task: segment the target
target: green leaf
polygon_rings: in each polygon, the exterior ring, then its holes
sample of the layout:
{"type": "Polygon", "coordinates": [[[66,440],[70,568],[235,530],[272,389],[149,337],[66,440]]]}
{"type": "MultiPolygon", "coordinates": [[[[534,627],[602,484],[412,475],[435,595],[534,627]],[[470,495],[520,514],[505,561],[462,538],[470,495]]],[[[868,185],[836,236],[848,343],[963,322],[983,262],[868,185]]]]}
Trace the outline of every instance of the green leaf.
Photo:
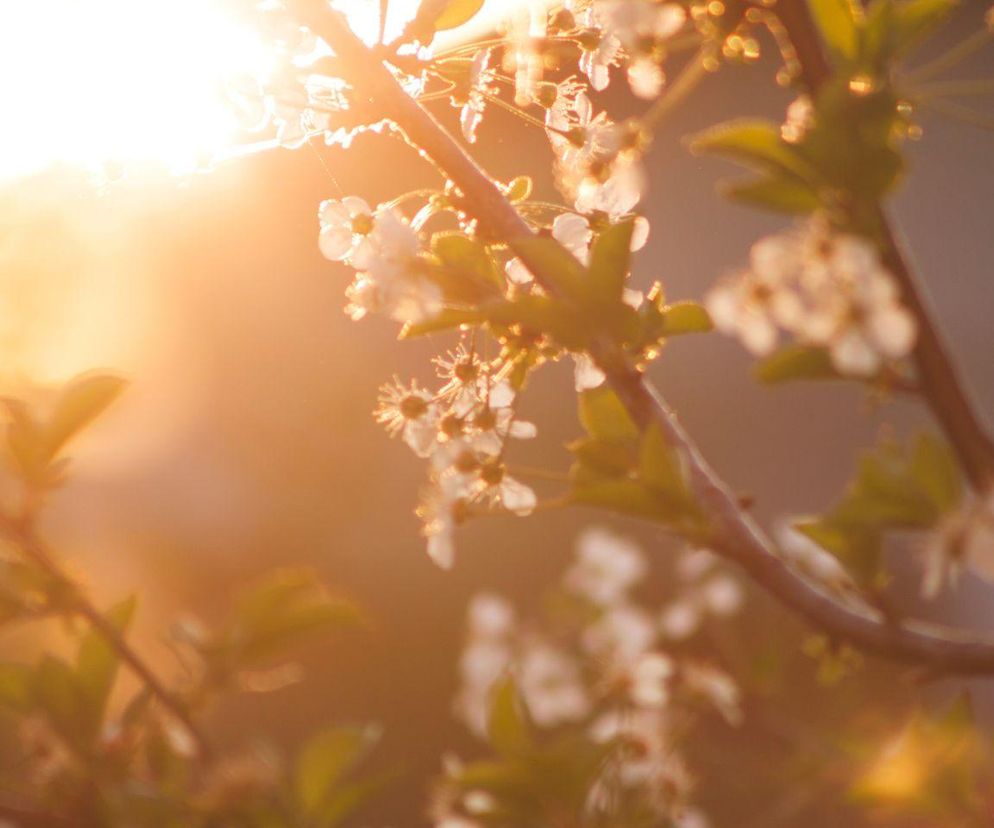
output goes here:
{"type": "Polygon", "coordinates": [[[627,479],[603,479],[575,483],[570,494],[571,500],[578,504],[598,507],[622,514],[626,514],[651,520],[669,522],[675,515],[665,510],[665,504],[639,481],[627,479]]]}
{"type": "Polygon", "coordinates": [[[916,441],[911,461],[913,474],[921,488],[928,494],[939,513],[945,513],[957,508],[962,501],[964,494],[964,482],[955,456],[948,445],[930,434],[922,433],[916,441]]]}
{"type": "Polygon", "coordinates": [[[303,636],[335,626],[354,623],[360,618],[359,613],[352,604],[330,596],[313,571],[305,568],[279,570],[252,587],[242,592],[237,601],[232,621],[222,636],[221,648],[233,662],[229,667],[244,667],[271,657],[290,646],[303,636]]]}
{"type": "Polygon", "coordinates": [[[63,390],[58,399],[53,413],[45,427],[46,450],[53,459],[70,440],[106,410],[124,390],[127,384],[122,378],[110,375],[86,375],[73,380],[63,390]]]}
{"type": "Polygon", "coordinates": [[[481,312],[474,310],[467,310],[452,308],[445,308],[437,316],[431,319],[416,323],[409,322],[404,325],[398,339],[406,340],[453,329],[463,325],[474,325],[483,321],[484,317],[481,312]]]}
{"type": "Polygon", "coordinates": [[[713,330],[713,324],[709,315],[704,307],[694,301],[680,301],[664,307],[662,311],[662,336],[667,337],[697,333],[705,333],[713,330]]]}
{"type": "Polygon", "coordinates": [[[374,727],[338,726],[326,729],[311,737],[298,756],[294,772],[294,790],[297,803],[306,814],[313,814],[322,810],[330,798],[336,786],[343,780],[347,773],[365,757],[379,740],[381,731],[374,727]]]}
{"type": "Polygon", "coordinates": [[[629,270],[631,254],[631,240],[634,227],[634,216],[617,223],[609,225],[595,237],[591,250],[587,295],[599,312],[603,312],[605,305],[621,302],[622,293],[629,270]]]}
{"type": "Polygon", "coordinates": [[[455,28],[464,24],[474,17],[482,8],[485,0],[448,0],[438,15],[434,18],[434,27],[437,32],[455,28]]]}
{"type": "Polygon", "coordinates": [[[533,746],[528,724],[514,680],[508,677],[498,683],[493,691],[490,703],[487,729],[490,742],[498,753],[508,757],[518,756],[528,751],[533,746]]]}
{"type": "Polygon", "coordinates": [[[579,420],[589,435],[597,440],[609,443],[621,443],[636,442],[639,438],[639,430],[616,394],[605,385],[597,388],[584,391],[579,396],[579,420]]]}
{"type": "Polygon", "coordinates": [[[717,125],[694,136],[689,143],[691,151],[698,154],[712,154],[727,158],[751,168],[783,174],[814,184],[819,180],[817,172],[803,156],[791,145],[782,140],[779,125],[771,121],[755,119],[739,119],[717,125]]]}
{"type": "Polygon", "coordinates": [[[893,3],[893,55],[898,58],[911,52],[944,23],[959,4],[958,0],[910,0],[910,2],[893,3]]]}
{"type": "Polygon", "coordinates": [[[832,365],[828,352],[823,348],[799,345],[789,345],[756,363],[753,368],[753,375],[761,382],[771,384],[800,380],[815,380],[840,379],[839,375],[832,365]]]}
{"type": "Polygon", "coordinates": [[[857,53],[859,12],[850,0],[807,0],[813,16],[824,40],[841,56],[850,59],[855,57],[857,53]]]}
{"type": "Polygon", "coordinates": [[[636,465],[637,459],[633,446],[602,441],[591,438],[583,438],[572,443],[567,446],[577,459],[579,468],[574,475],[577,479],[585,478],[622,477],[628,475],[636,465]]]}
{"type": "Polygon", "coordinates": [[[687,485],[685,468],[681,458],[666,442],[658,425],[654,423],[647,428],[642,438],[639,454],[639,476],[644,484],[658,494],[677,506],[689,505],[693,502],[687,485]]]}
{"type": "Polygon", "coordinates": [[[26,712],[30,709],[32,702],[32,692],[33,670],[27,665],[16,663],[0,663],[0,704],[17,712],[26,712]]]}
{"type": "Polygon", "coordinates": [[[523,262],[533,274],[539,273],[552,282],[554,288],[574,296],[581,294],[586,275],[584,269],[577,260],[553,238],[544,235],[513,239],[509,243],[509,247],[523,262]]]}
{"type": "Polygon", "coordinates": [[[504,281],[491,254],[484,243],[479,240],[454,231],[446,231],[433,234],[431,245],[432,250],[444,266],[432,270],[432,275],[450,301],[458,302],[477,303],[489,296],[497,295],[503,288],[504,281]]]}
{"type": "Polygon", "coordinates": [[[741,182],[732,182],[719,185],[720,192],[730,200],[773,211],[793,215],[806,215],[821,208],[821,200],[817,192],[803,180],[795,177],[771,177],[741,182]]]}
{"type": "Polygon", "coordinates": [[[62,659],[46,654],[34,670],[32,679],[31,696],[35,703],[45,714],[53,729],[72,744],[85,751],[94,732],[88,718],[88,701],[74,670],[62,659]]]}
{"type": "MultiPolygon", "coordinates": [[[[86,702],[88,720],[95,736],[102,721],[119,666],[119,655],[101,634],[91,628],[82,639],[76,661],[76,672],[81,690],[86,702]]],[[[107,619],[119,633],[124,634],[132,621],[137,604],[137,598],[132,596],[112,608],[106,615],[107,619]]]]}
{"type": "Polygon", "coordinates": [[[487,319],[492,323],[504,326],[518,325],[530,332],[547,334],[565,348],[582,348],[586,340],[586,332],[580,319],[574,311],[558,300],[546,295],[523,294],[513,300],[489,303],[482,308],[487,319]]]}

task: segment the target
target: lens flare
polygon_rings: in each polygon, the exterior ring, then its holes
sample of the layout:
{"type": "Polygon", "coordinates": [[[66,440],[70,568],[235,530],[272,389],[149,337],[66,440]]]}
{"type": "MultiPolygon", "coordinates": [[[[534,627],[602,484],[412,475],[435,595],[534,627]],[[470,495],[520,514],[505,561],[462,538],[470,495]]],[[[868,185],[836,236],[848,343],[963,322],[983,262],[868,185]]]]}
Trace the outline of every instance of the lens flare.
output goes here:
{"type": "MultiPolygon", "coordinates": [[[[200,162],[236,141],[240,127],[235,113],[223,101],[226,80],[239,74],[266,75],[275,61],[258,34],[234,10],[229,0],[171,0],[162,4],[129,0],[33,0],[27,3],[6,4],[0,15],[0,80],[4,90],[5,129],[0,137],[0,179],[21,176],[61,164],[91,168],[120,164],[151,163],[179,172],[194,170],[200,162]]],[[[349,14],[357,30],[367,38],[378,33],[378,2],[349,2],[349,14]]],[[[413,0],[393,0],[392,6],[417,6],[413,0]]]]}

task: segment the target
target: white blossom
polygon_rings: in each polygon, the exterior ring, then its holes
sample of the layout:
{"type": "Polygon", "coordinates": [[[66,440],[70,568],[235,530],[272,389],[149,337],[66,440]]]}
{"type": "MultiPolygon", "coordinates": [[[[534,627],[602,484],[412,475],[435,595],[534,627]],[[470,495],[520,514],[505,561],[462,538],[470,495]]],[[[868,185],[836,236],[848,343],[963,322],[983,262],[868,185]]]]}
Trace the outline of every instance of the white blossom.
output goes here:
{"type": "Polygon", "coordinates": [[[565,574],[564,583],[568,589],[587,598],[598,606],[607,607],[618,604],[627,598],[629,590],[644,578],[648,567],[640,549],[636,543],[602,528],[595,527],[585,530],[577,541],[576,561],[565,574]]]}
{"type": "Polygon", "coordinates": [[[581,719],[587,716],[591,708],[591,700],[584,684],[576,661],[562,651],[543,643],[535,643],[525,649],[521,661],[519,674],[520,688],[532,718],[539,726],[550,727],[581,719]]]}
{"type": "Polygon", "coordinates": [[[872,241],[852,235],[831,233],[820,221],[812,221],[793,231],[763,239],[752,246],[750,270],[721,282],[708,293],[705,303],[717,328],[740,338],[748,349],[758,355],[768,354],[777,346],[781,329],[792,334],[799,342],[826,348],[835,369],[842,375],[863,377],[876,375],[886,363],[909,355],[917,338],[914,318],[902,303],[895,282],[882,263],[872,241]]]}

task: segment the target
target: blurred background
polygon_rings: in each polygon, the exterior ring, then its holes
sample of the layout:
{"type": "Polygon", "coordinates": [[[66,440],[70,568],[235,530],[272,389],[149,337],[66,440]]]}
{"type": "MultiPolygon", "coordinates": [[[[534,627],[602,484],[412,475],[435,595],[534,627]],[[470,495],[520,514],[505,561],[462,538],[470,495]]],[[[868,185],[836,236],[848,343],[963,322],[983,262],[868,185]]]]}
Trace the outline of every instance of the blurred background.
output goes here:
{"type": "MultiPolygon", "coordinates": [[[[168,624],[180,614],[210,619],[222,611],[234,586],[275,565],[312,564],[340,592],[362,605],[370,622],[301,653],[309,679],[268,696],[242,696],[212,718],[220,742],[236,748],[256,729],[289,746],[320,724],[335,720],[380,721],[387,730],[379,761],[404,773],[370,812],[369,824],[422,824],[425,785],[450,747],[469,754],[474,745],[449,715],[466,601],[477,590],[494,588],[531,607],[563,569],[579,529],[604,517],[582,510],[485,521],[461,531],[455,571],[444,574],[426,558],[413,512],[424,469],[402,445],[389,440],[371,418],[378,386],[395,374],[430,379],[429,356],[454,344],[448,337],[398,344],[396,326],[378,318],[352,324],[341,311],[349,273],[319,256],[316,206],[324,199],[355,193],[374,203],[438,181],[432,169],[394,137],[363,135],[350,152],[318,145],[249,155],[203,174],[174,175],[154,158],[130,159],[121,176],[100,177],[63,155],[18,162],[24,146],[73,144],[77,124],[60,116],[60,99],[76,112],[71,89],[48,88],[48,122],[15,117],[0,139],[0,364],[5,394],[100,366],[129,377],[129,392],[76,448],[72,482],[50,505],[47,528],[56,545],[105,602],[132,589],[141,593],[140,639],[172,670],[161,641],[168,624]]],[[[735,342],[713,335],[673,343],[653,368],[653,377],[713,463],[735,487],[756,497],[756,513],[764,519],[827,508],[849,477],[857,450],[870,445],[883,427],[907,434],[928,423],[920,407],[899,400],[877,408],[857,389],[835,384],[762,389],[749,378],[749,360],[735,342]]],[[[994,183],[990,131],[923,113],[923,136],[911,149],[912,173],[893,206],[937,311],[982,412],[994,412],[992,198],[994,183]]],[[[641,287],[661,278],[671,299],[698,298],[717,277],[744,263],[750,243],[785,222],[721,202],[713,187],[731,168],[687,154],[681,137],[736,114],[780,117],[791,97],[772,83],[778,59],[768,41],[757,64],[723,68],[665,124],[648,160],[654,184],[644,209],[653,226],[649,244],[636,260],[634,279],[641,287]]],[[[524,396],[523,415],[539,424],[540,438],[526,462],[564,471],[570,460],[562,445],[578,435],[571,372],[563,365],[547,368],[524,396]]],[[[552,197],[548,144],[537,132],[493,110],[481,131],[477,155],[496,178],[532,174],[542,196],[552,197]]],[[[919,611],[978,628],[994,627],[994,591],[968,578],[951,597],[919,611]]],[[[799,631],[757,594],[742,628],[726,631],[732,641],[797,649],[799,631]]],[[[704,796],[719,825],[751,808],[747,786],[708,787],[730,769],[718,761],[703,778],[704,796]]],[[[141,105],[117,102],[132,130],[144,135],[170,129],[171,108],[156,114],[155,90],[136,85],[141,105]]],[[[919,571],[911,547],[893,550],[902,573],[897,590],[909,608],[917,603],[919,571]]],[[[978,25],[986,4],[968,1],[933,47],[937,51],[978,25]]],[[[673,545],[638,525],[617,525],[650,544],[663,591],[673,545]]],[[[964,77],[990,76],[994,60],[990,49],[961,70],[964,77]]],[[[620,90],[600,101],[622,114],[638,110],[620,90]]],[[[772,737],[758,749],[776,757],[795,748],[772,737]]],[[[879,668],[880,688],[899,683],[897,671],[879,668]]],[[[451,123],[458,112],[441,101],[432,105],[451,123]]],[[[811,814],[810,825],[835,824],[836,817],[811,814]]],[[[7,71],[2,89],[19,82],[7,71]]]]}

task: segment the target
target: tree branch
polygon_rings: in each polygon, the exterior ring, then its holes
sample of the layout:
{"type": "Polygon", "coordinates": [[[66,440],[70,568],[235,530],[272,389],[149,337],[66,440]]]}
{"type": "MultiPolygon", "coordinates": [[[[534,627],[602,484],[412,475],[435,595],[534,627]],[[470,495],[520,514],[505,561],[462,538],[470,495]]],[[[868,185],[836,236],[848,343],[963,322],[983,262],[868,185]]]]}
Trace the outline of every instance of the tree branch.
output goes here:
{"type": "MultiPolygon", "coordinates": [[[[973,638],[959,632],[910,624],[889,623],[871,609],[856,609],[839,602],[807,581],[784,562],[772,543],[740,507],[734,495],[710,467],[658,393],[615,344],[604,337],[591,345],[590,352],[635,421],[643,430],[654,423],[688,461],[691,482],[711,522],[713,549],[741,565],[756,583],[830,637],[887,658],[928,666],[940,672],[961,673],[994,672],[994,641],[973,638]]],[[[405,92],[378,58],[354,35],[344,17],[331,9],[324,0],[289,0],[292,13],[336,51],[349,75],[345,79],[379,112],[393,120],[413,145],[461,190],[466,199],[466,206],[487,234],[504,242],[521,258],[537,280],[549,293],[557,293],[556,276],[542,259],[532,255],[533,247],[522,243],[536,235],[482,169],[427,111],[405,92]]]]}
{"type": "MultiPolygon", "coordinates": [[[[994,442],[977,415],[939,329],[922,287],[918,283],[894,227],[883,208],[877,205],[876,218],[880,230],[883,262],[895,277],[906,305],[916,319],[918,335],[913,354],[918,373],[921,391],[954,448],[965,471],[975,489],[982,492],[994,486],[994,442]]],[[[784,29],[790,52],[784,56],[789,63],[795,62],[804,85],[813,96],[832,77],[832,70],[806,0],[780,0],[773,10],[784,29]]]]}
{"type": "Polygon", "coordinates": [[[5,517],[0,522],[0,529],[31,560],[71,596],[70,611],[82,617],[99,634],[165,709],[175,717],[188,731],[195,744],[198,758],[203,761],[208,760],[212,753],[209,742],[182,701],[174,696],[130,645],[119,631],[81,591],[71,577],[65,573],[42,543],[29,520],[16,521],[5,517]]]}

